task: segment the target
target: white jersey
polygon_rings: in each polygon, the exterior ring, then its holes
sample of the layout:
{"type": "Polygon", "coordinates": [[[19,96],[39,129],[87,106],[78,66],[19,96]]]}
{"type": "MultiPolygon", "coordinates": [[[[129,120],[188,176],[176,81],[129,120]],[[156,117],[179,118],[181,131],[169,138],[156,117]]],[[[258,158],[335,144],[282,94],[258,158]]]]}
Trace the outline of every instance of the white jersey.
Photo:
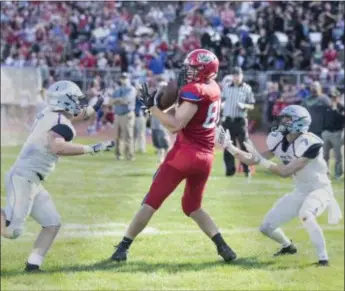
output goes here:
{"type": "Polygon", "coordinates": [[[271,132],[267,138],[267,145],[270,151],[285,164],[287,164],[296,159],[303,157],[311,158],[310,159],[307,165],[293,175],[293,178],[297,189],[301,190],[304,192],[310,192],[323,187],[330,186],[331,182],[327,174],[328,168],[323,156],[323,142],[320,138],[313,134],[308,132],[300,135],[296,140],[289,144],[285,136],[279,132],[271,132]]]}
{"type": "Polygon", "coordinates": [[[75,130],[70,120],[65,117],[62,113],[54,112],[48,107],[44,109],[44,110],[37,114],[32,130],[23,147],[15,163],[12,168],[15,172],[26,174],[30,174],[34,173],[39,175],[44,179],[54,170],[59,157],[48,149],[47,144],[49,131],[55,126],[60,124],[68,126],[71,130],[73,134],[71,139],[76,135],[75,130]]]}

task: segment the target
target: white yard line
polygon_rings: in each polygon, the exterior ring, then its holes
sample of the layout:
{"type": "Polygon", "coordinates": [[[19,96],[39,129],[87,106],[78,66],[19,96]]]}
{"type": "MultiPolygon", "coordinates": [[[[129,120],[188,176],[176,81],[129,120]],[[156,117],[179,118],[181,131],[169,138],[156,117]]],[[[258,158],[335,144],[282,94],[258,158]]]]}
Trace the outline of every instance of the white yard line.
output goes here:
{"type": "MultiPolygon", "coordinates": [[[[63,225],[57,239],[60,240],[75,238],[85,238],[114,237],[121,237],[124,233],[127,225],[123,223],[106,223],[104,224],[92,224],[88,225],[84,224],[69,224],[63,225]]],[[[188,234],[192,234],[201,233],[201,230],[195,229],[173,230],[160,230],[156,228],[152,227],[147,227],[142,233],[142,235],[165,235],[188,234]]],[[[221,229],[219,230],[223,233],[229,234],[244,233],[259,232],[259,227],[249,227],[247,228],[243,228],[221,229]]],[[[329,231],[333,231],[344,230],[344,224],[336,225],[330,225],[321,225],[322,229],[329,231]]],[[[30,232],[27,232],[18,240],[23,241],[31,241],[38,234],[30,232]]],[[[299,230],[304,229],[301,225],[296,227],[286,227],[283,229],[290,230],[299,230]]]]}
{"type": "MultiPolygon", "coordinates": [[[[129,194],[135,196],[135,197],[129,200],[133,202],[141,201],[149,188],[144,189],[143,191],[139,192],[133,189],[130,193],[127,188],[126,195],[123,195],[123,191],[121,191],[121,188],[114,188],[112,192],[99,190],[97,193],[93,193],[89,194],[82,193],[78,195],[76,194],[72,194],[60,195],[55,193],[51,193],[52,197],[57,200],[60,199],[79,199],[83,200],[99,198],[112,198],[117,199],[125,197],[129,195],[129,194]],[[140,195],[137,197],[134,195],[140,195]],[[142,197],[139,196],[142,194],[142,197]]],[[[280,191],[268,191],[261,189],[257,189],[255,192],[251,191],[244,191],[224,190],[218,191],[215,193],[217,197],[222,196],[281,196],[289,192],[289,189],[285,189],[287,190],[283,192],[281,188],[280,191]]],[[[345,193],[341,190],[334,190],[335,197],[342,197],[345,193]]],[[[212,191],[210,188],[208,193],[205,199],[211,195],[212,191]]],[[[1,201],[5,201],[5,195],[1,196],[1,201]]],[[[83,190],[83,187],[75,187],[74,190],[78,189],[83,190]]]]}

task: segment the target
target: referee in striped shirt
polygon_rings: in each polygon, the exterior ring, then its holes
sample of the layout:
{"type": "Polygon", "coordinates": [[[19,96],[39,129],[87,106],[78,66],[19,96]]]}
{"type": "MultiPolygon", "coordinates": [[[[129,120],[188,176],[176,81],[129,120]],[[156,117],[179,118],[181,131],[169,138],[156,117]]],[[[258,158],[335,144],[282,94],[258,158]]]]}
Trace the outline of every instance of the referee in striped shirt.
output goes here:
{"type": "MultiPolygon", "coordinates": [[[[229,130],[234,144],[238,141],[241,149],[246,151],[244,144],[248,137],[248,132],[247,111],[255,109],[254,108],[255,99],[251,87],[247,83],[243,82],[243,73],[241,67],[235,67],[232,72],[232,82],[225,85],[222,93],[223,107],[222,124],[224,128],[229,130]]],[[[226,176],[233,176],[236,172],[235,159],[226,149],[224,152],[224,161],[226,168],[226,176]]],[[[242,164],[245,175],[249,178],[250,176],[250,171],[248,165],[242,164]]]]}

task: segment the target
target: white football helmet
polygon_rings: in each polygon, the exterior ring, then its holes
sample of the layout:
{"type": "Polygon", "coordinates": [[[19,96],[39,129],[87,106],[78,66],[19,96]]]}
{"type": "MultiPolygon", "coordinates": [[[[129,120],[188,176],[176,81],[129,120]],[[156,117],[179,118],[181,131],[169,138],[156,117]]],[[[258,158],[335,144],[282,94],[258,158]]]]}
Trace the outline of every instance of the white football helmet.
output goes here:
{"type": "Polygon", "coordinates": [[[279,121],[278,126],[276,130],[277,131],[287,134],[288,133],[304,133],[308,132],[310,126],[312,121],[311,117],[309,113],[306,108],[303,107],[298,105],[289,105],[282,110],[279,115],[279,121]],[[289,121],[283,121],[285,117],[287,117],[289,121]]]}
{"type": "Polygon", "coordinates": [[[80,99],[84,98],[85,96],[80,89],[74,82],[64,80],[53,83],[47,90],[48,103],[52,110],[59,111],[64,111],[73,115],[73,116],[77,116],[81,112],[80,99]]]}

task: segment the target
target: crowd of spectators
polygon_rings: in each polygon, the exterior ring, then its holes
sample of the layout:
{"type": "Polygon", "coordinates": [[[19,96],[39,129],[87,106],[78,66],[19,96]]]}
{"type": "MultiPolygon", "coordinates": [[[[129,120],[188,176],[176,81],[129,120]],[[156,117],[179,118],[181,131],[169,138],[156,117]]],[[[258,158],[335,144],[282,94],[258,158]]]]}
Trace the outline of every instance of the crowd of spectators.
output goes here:
{"type": "Polygon", "coordinates": [[[65,67],[78,71],[83,68],[94,69],[110,68],[132,73],[135,80],[142,81],[148,76],[165,74],[167,79],[174,78],[174,69],[179,68],[186,53],[193,49],[201,47],[213,50],[220,59],[220,66],[225,75],[234,65],[247,70],[312,70],[315,74],[315,78],[331,78],[337,82],[342,80],[344,73],[342,62],[344,58],[344,2],[339,1],[335,2],[276,2],[272,1],[234,2],[160,2],[136,1],[130,2],[106,1],[71,2],[8,1],[1,4],[1,65],[21,67],[26,66],[41,66],[47,81],[51,72],[48,67],[58,68],[65,67]]]}
{"type": "Polygon", "coordinates": [[[271,125],[276,121],[278,116],[283,109],[288,106],[293,104],[297,104],[301,105],[310,100],[313,95],[315,95],[315,91],[322,92],[318,95],[324,95],[327,99],[332,96],[339,97],[339,102],[344,105],[344,93],[341,93],[334,85],[326,89],[321,86],[320,82],[315,81],[307,85],[303,83],[299,85],[286,83],[288,82],[280,81],[282,82],[267,82],[267,89],[264,93],[266,102],[266,114],[268,123],[271,125]]]}

